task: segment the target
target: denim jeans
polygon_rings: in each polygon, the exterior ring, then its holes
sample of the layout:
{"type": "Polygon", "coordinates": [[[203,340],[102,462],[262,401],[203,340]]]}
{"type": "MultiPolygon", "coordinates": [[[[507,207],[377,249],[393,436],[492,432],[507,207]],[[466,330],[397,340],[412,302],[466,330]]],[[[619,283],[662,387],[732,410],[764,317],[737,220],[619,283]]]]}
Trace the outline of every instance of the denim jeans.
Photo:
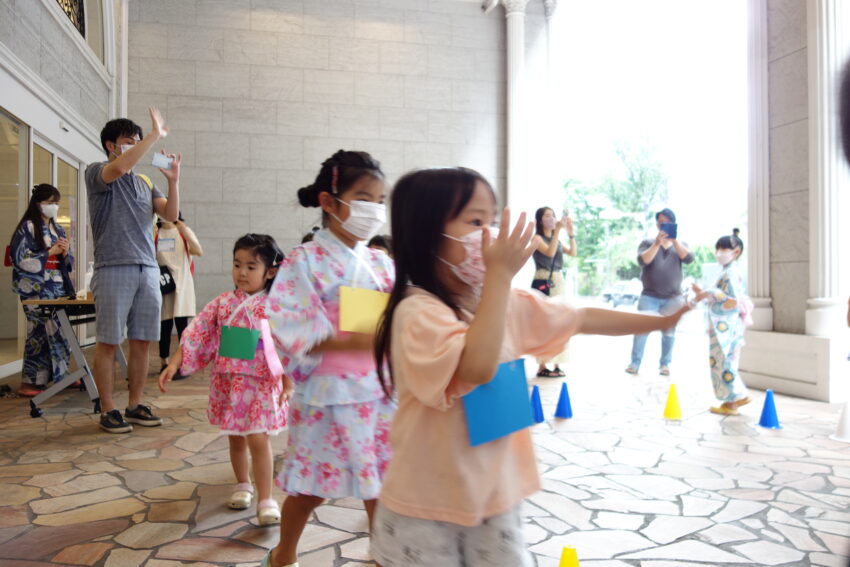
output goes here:
{"type": "MultiPolygon", "coordinates": [[[[638,311],[647,312],[654,312],[664,316],[676,312],[683,304],[683,299],[679,296],[664,299],[651,296],[641,293],[637,307],[638,311]]],[[[662,332],[661,355],[659,366],[669,366],[672,356],[672,351],[675,340],[675,326],[662,332]]],[[[648,334],[634,335],[631,357],[631,364],[639,368],[642,360],[648,334]]]]}

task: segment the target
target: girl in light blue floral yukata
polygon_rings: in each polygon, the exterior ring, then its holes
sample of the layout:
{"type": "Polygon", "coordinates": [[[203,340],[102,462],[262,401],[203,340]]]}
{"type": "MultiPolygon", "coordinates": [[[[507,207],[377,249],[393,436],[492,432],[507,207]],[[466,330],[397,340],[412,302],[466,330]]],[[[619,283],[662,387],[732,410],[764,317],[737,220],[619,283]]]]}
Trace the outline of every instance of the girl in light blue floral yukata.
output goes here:
{"type": "Polygon", "coordinates": [[[738,415],[738,408],[750,402],[751,398],[738,370],[741,349],[744,343],[744,330],[746,325],[751,323],[752,302],[746,294],[742,278],[737,266],[737,260],[743,250],[743,243],[738,236],[740,230],[734,229],[732,235],[721,237],[716,244],[716,259],[723,268],[713,289],[703,290],[694,283],[695,301],[705,301],[710,345],[710,361],[712,383],[718,400],[723,401],[720,406],[710,408],[710,412],[724,415],[738,415]]]}
{"type": "Polygon", "coordinates": [[[267,311],[277,346],[288,363],[286,371],[296,382],[290,405],[289,436],[283,466],[276,483],[289,495],[283,504],[280,543],[262,560],[263,567],[297,566],[296,547],[302,531],[312,511],[327,498],[352,497],[363,501],[370,520],[390,457],[389,430],[396,403],[386,395],[379,381],[373,354],[374,333],[353,333],[340,331],[340,291],[344,286],[388,293],[393,286],[395,269],[386,253],[368,248],[366,243],[386,223],[384,177],[378,163],[368,153],[340,150],[324,162],[314,183],[297,191],[300,203],[306,207],[322,207],[324,228],[316,232],[312,241],[296,247],[285,260],[270,290],[267,311]]]}

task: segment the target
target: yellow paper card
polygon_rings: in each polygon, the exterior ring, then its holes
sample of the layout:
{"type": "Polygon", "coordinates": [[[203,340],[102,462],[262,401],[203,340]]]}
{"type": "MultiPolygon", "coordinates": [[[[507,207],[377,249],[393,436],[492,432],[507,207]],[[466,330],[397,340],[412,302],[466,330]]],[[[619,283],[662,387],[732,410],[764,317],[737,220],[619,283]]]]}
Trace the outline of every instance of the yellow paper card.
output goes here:
{"type": "Polygon", "coordinates": [[[388,303],[389,297],[388,293],[372,290],[342,286],[340,290],[340,331],[371,334],[375,333],[380,318],[388,303]]]}

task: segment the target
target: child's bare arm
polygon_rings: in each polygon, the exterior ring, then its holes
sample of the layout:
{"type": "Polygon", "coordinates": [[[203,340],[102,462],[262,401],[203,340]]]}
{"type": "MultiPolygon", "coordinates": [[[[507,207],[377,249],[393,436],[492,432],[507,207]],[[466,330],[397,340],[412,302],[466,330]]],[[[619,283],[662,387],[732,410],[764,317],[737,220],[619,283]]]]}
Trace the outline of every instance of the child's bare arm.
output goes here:
{"type": "Polygon", "coordinates": [[[657,330],[665,330],[676,325],[681,316],[689,310],[688,306],[684,306],[675,313],[667,316],[662,316],[634,313],[596,308],[586,308],[580,309],[581,322],[579,328],[579,333],[585,334],[616,335],[643,334],[657,330]]]}
{"type": "Polygon", "coordinates": [[[170,357],[169,363],[159,376],[158,381],[159,388],[163,393],[166,392],[165,384],[170,382],[179,369],[182,362],[182,346],[179,346],[173,356],[170,357]]]}

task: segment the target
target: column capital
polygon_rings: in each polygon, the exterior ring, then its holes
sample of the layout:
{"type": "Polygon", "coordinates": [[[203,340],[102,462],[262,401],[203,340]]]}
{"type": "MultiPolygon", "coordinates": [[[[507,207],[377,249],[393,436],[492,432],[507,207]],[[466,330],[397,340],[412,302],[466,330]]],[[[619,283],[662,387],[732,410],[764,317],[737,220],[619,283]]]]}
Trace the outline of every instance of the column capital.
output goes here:
{"type": "Polygon", "coordinates": [[[543,0],[545,15],[547,18],[551,18],[554,14],[556,10],[558,4],[558,0],[543,0]]]}
{"type": "Polygon", "coordinates": [[[506,12],[507,17],[508,16],[516,14],[524,15],[526,10],[527,5],[529,0],[501,0],[506,12]]]}

